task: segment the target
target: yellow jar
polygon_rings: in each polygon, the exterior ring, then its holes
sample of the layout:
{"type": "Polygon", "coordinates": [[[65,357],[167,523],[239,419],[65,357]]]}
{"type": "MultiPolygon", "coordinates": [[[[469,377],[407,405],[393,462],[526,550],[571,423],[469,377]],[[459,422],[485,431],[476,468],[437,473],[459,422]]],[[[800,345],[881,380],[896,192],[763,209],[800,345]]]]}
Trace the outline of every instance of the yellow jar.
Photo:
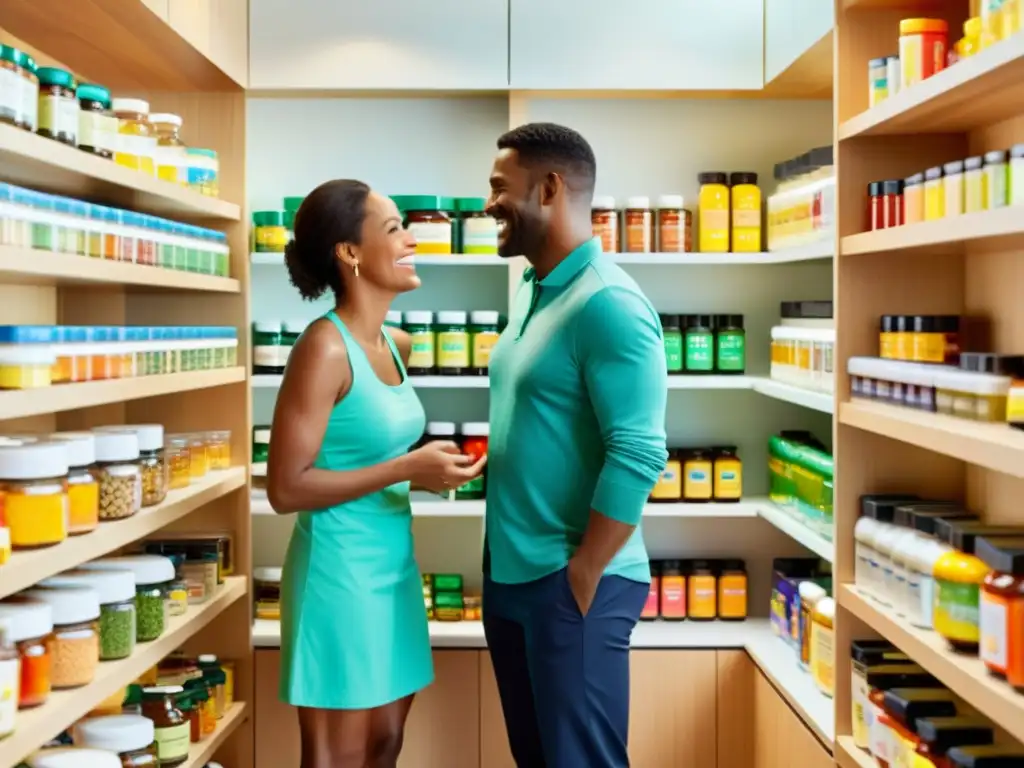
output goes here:
{"type": "Polygon", "coordinates": [[[762,251],[762,198],[761,191],[757,185],[757,174],[752,172],[734,172],[730,177],[732,251],[746,253],[762,251]]]}
{"type": "Polygon", "coordinates": [[[673,501],[678,502],[683,496],[682,483],[682,465],[677,451],[671,451],[665,467],[658,481],[650,493],[650,501],[673,501]]]}
{"type": "Polygon", "coordinates": [[[156,175],[163,180],[183,186],[187,185],[188,177],[186,154],[186,146],[179,136],[183,122],[180,116],[168,113],[156,113],[149,116],[149,121],[154,131],[157,144],[155,158],[156,175]]]}
{"type": "Polygon", "coordinates": [[[196,434],[187,435],[188,443],[189,456],[190,478],[197,479],[205,477],[210,468],[209,463],[209,457],[205,437],[201,432],[196,434]]]}
{"type": "Polygon", "coordinates": [[[975,16],[968,19],[964,22],[963,27],[964,36],[959,43],[958,51],[960,56],[966,58],[974,55],[980,50],[982,30],[982,25],[980,17],[975,16]]]}
{"type": "Polygon", "coordinates": [[[187,439],[180,437],[168,437],[165,444],[165,455],[168,468],[169,489],[174,490],[188,487],[191,481],[190,462],[190,453],[187,439]]]}
{"type": "Polygon", "coordinates": [[[742,493],[742,464],[736,452],[736,448],[731,446],[716,449],[716,454],[714,458],[714,500],[721,502],[736,502],[740,500],[742,493]]]}
{"type": "Polygon", "coordinates": [[[699,232],[699,252],[716,253],[729,253],[730,229],[730,192],[727,183],[727,174],[723,172],[705,172],[698,175],[700,184],[698,220],[699,232]]]}
{"type": "Polygon", "coordinates": [[[67,490],[68,461],[66,447],[60,442],[39,442],[22,445],[7,445],[0,447],[0,507],[4,513],[12,547],[16,550],[50,546],[64,541],[69,534],[69,506],[67,490]]]}
{"type": "Polygon", "coordinates": [[[943,167],[936,166],[926,170],[925,175],[924,193],[925,205],[925,221],[931,221],[943,218],[945,214],[945,200],[943,180],[943,167]]]}
{"type": "Polygon", "coordinates": [[[980,635],[979,627],[980,591],[983,581],[991,570],[988,565],[974,555],[955,550],[943,554],[934,565],[935,590],[933,622],[935,631],[944,637],[953,649],[967,653],[977,652],[980,635]]]}
{"type": "Polygon", "coordinates": [[[222,470],[231,468],[231,432],[227,430],[213,431],[205,433],[205,440],[209,470],[222,470]]]}
{"type": "Polygon", "coordinates": [[[157,139],[149,120],[149,104],[145,100],[128,98],[113,98],[111,108],[118,120],[118,133],[114,159],[118,164],[151,176],[155,176],[155,166],[154,159],[157,148],[157,139]]]}
{"type": "Polygon", "coordinates": [[[692,451],[687,455],[683,464],[683,500],[689,502],[707,502],[713,498],[713,465],[709,452],[697,449],[692,451]]]}
{"type": "Polygon", "coordinates": [[[834,694],[835,663],[834,642],[834,630],[835,604],[833,598],[825,597],[815,603],[811,616],[810,660],[809,668],[816,685],[823,694],[831,698],[834,694]]]}
{"type": "Polygon", "coordinates": [[[971,213],[978,212],[986,209],[987,203],[985,192],[987,187],[984,182],[983,159],[980,155],[964,159],[964,213],[971,213]]]}

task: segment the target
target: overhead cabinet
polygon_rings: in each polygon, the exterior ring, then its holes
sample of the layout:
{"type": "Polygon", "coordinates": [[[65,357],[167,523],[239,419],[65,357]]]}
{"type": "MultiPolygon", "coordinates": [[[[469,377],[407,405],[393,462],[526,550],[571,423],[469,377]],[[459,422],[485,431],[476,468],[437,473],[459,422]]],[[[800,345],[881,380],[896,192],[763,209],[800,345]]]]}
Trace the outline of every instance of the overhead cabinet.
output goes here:
{"type": "Polygon", "coordinates": [[[258,90],[295,89],[357,90],[366,89],[436,90],[440,91],[506,89],[508,84],[508,0],[434,0],[428,4],[405,0],[375,0],[371,2],[338,2],[334,0],[250,0],[250,88],[258,90]]]}
{"type": "Polygon", "coordinates": [[[620,0],[510,0],[510,79],[512,89],[577,89],[614,90],[618,89],[725,90],[761,89],[763,85],[764,15],[763,0],[731,0],[722,3],[705,0],[641,0],[629,4],[620,0]]]}
{"type": "Polygon", "coordinates": [[[780,74],[833,28],[835,17],[833,3],[818,0],[764,0],[765,36],[765,82],[769,82],[780,74]]]}

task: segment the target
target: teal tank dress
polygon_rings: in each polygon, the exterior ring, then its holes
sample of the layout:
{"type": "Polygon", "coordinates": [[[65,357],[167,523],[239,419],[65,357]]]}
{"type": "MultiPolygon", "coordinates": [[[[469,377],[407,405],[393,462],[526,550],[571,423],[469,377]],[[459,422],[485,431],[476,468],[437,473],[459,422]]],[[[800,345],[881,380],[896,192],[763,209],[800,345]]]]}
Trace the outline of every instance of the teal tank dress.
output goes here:
{"type": "MultiPolygon", "coordinates": [[[[414,554],[408,481],[361,498],[321,510],[299,513],[288,547],[281,587],[281,667],[280,698],[293,706],[328,709],[366,709],[385,705],[423,689],[433,681],[433,667],[421,578],[414,554]]],[[[388,386],[377,377],[363,351],[334,311],[325,316],[337,327],[345,342],[353,376],[350,390],[332,410],[315,467],[335,471],[359,469],[391,460],[407,452],[423,433],[426,416],[389,334],[382,329],[403,380],[399,386],[388,386]]]]}

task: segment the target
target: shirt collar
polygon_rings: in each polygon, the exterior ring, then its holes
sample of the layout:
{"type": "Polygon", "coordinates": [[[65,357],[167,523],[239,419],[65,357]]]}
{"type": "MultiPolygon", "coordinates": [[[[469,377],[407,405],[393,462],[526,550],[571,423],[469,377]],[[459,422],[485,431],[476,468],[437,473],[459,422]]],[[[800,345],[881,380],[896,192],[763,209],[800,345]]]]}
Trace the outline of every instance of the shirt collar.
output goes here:
{"type": "Polygon", "coordinates": [[[535,282],[544,287],[563,287],[588,265],[593,262],[602,251],[601,238],[595,237],[583,243],[565,257],[546,277],[539,281],[535,280],[535,269],[531,266],[525,271],[523,279],[528,282],[535,282]]]}

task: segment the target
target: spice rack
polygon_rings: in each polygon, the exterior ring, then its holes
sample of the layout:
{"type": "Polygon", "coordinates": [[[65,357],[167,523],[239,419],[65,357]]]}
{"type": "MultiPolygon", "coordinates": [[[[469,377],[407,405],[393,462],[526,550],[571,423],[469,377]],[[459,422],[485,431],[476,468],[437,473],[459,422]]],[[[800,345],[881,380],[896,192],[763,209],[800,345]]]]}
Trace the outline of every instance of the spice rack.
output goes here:
{"type": "Polygon", "coordinates": [[[252,768],[252,661],[249,595],[250,552],[248,478],[250,420],[247,378],[249,340],[248,297],[240,288],[248,283],[248,237],[241,220],[245,186],[243,87],[142,1],[112,4],[91,0],[66,8],[63,3],[14,2],[0,8],[0,38],[5,44],[31,51],[39,62],[73,71],[78,79],[102,83],[125,95],[147,98],[155,109],[182,115],[188,142],[219,151],[220,197],[211,197],[10,125],[0,123],[0,182],[222,232],[230,251],[228,277],[34,248],[29,245],[0,245],[0,324],[60,326],[220,326],[238,329],[239,358],[233,367],[59,384],[36,389],[0,391],[0,434],[40,434],[122,424],[159,423],[172,433],[214,428],[232,430],[231,467],[169,493],[163,501],[122,520],[101,522],[97,529],[47,548],[16,551],[0,569],[0,598],[8,598],[43,579],[103,556],[133,550],[141,540],[163,533],[228,533],[234,546],[235,575],[227,577],[208,600],[168,619],[165,632],[152,642],[142,642],[124,660],[100,662],[94,680],[81,687],[52,693],[43,705],[17,712],[14,733],[0,743],[0,765],[15,765],[176,650],[213,653],[235,663],[235,705],[226,712],[215,733],[191,747],[185,768],[201,768],[213,758],[232,768],[252,768]]]}
{"type": "Polygon", "coordinates": [[[963,701],[1018,742],[1024,742],[1024,697],[990,673],[976,655],[953,652],[941,633],[918,627],[855,584],[855,527],[861,513],[860,496],[875,493],[910,493],[923,498],[956,500],[986,524],[1024,525],[1019,501],[1024,490],[1024,436],[1006,423],[986,423],[852,397],[847,361],[858,356],[878,356],[879,317],[895,311],[919,314],[953,314],[984,321],[990,332],[988,339],[964,350],[996,350],[1010,355],[1024,349],[1024,313],[1015,294],[1023,273],[1024,209],[1013,205],[868,232],[864,221],[868,183],[882,179],[901,179],[931,167],[1024,142],[1024,34],[1010,36],[869,107],[867,73],[869,60],[894,53],[900,20],[920,16],[948,21],[951,42],[970,12],[967,0],[938,4],[921,0],[892,7],[870,0],[838,0],[836,7],[836,125],[838,172],[836,409],[835,590],[838,606],[836,625],[836,759],[845,768],[874,765],[874,760],[854,744],[850,642],[878,635],[895,645],[963,701]]]}

